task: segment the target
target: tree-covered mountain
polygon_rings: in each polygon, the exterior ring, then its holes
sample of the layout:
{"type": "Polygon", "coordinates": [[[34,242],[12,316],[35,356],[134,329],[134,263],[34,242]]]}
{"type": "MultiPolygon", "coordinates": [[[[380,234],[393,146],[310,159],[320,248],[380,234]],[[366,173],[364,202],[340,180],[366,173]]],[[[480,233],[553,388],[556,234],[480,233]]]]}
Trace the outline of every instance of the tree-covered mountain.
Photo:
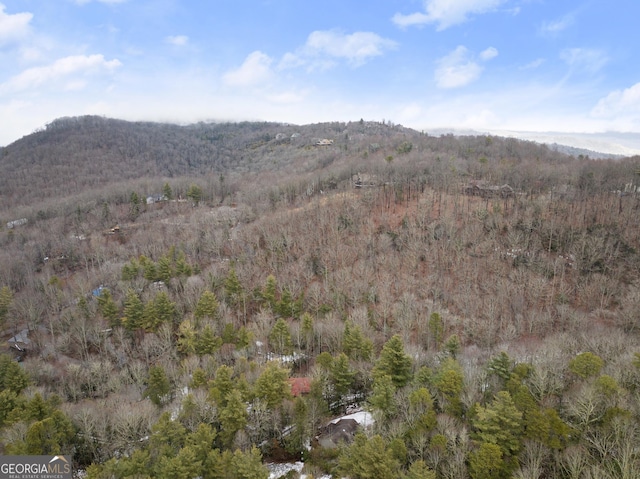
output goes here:
{"type": "MultiPolygon", "coordinates": [[[[363,158],[370,153],[373,159],[381,155],[395,155],[404,142],[414,148],[404,152],[409,157],[431,160],[438,158],[455,159],[456,166],[474,176],[474,168],[482,157],[519,165],[523,158],[536,158],[546,163],[567,161],[568,157],[529,142],[488,137],[470,137],[455,139],[450,135],[433,137],[396,125],[373,122],[333,123],[301,126],[269,123],[203,123],[183,126],[168,124],[124,121],[92,116],[56,119],[44,128],[4,148],[0,160],[0,189],[3,193],[1,209],[32,204],[51,198],[59,198],[88,191],[95,191],[124,181],[145,178],[176,178],[208,175],[235,175],[277,172],[280,176],[315,172],[336,161],[368,167],[363,158]],[[329,139],[333,144],[317,147],[318,140],[329,139]]],[[[523,188],[525,179],[510,176],[507,170],[500,172],[504,180],[523,188]]]]}
{"type": "Polygon", "coordinates": [[[575,158],[529,142],[486,136],[431,136],[395,125],[364,121],[301,126],[257,123],[175,126],[87,117],[61,120],[1,150],[0,327],[7,354],[0,356],[0,454],[68,454],[93,478],[138,477],[203,477],[241,479],[268,478],[262,460],[304,459],[306,473],[354,478],[636,477],[640,471],[640,340],[638,327],[640,300],[639,157],[611,161],[575,158]],[[376,423],[353,434],[334,431],[329,420],[355,408],[370,412],[376,423]]]}

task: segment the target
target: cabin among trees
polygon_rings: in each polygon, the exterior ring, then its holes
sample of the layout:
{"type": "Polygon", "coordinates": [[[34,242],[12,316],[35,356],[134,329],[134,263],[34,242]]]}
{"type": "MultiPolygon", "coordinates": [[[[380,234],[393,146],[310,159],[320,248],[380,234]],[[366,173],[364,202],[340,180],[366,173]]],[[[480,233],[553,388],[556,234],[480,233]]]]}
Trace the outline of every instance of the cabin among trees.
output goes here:
{"type": "Polygon", "coordinates": [[[484,198],[510,198],[515,196],[514,188],[507,184],[500,185],[502,186],[488,184],[483,180],[473,180],[463,187],[464,194],[468,196],[478,196],[484,198]]]}
{"type": "Polygon", "coordinates": [[[28,219],[26,218],[23,218],[19,219],[7,222],[7,227],[8,229],[12,229],[18,226],[20,226],[24,225],[28,223],[28,219]]]}
{"type": "Polygon", "coordinates": [[[381,185],[376,175],[356,173],[352,178],[353,184],[355,188],[373,187],[381,185]]]}

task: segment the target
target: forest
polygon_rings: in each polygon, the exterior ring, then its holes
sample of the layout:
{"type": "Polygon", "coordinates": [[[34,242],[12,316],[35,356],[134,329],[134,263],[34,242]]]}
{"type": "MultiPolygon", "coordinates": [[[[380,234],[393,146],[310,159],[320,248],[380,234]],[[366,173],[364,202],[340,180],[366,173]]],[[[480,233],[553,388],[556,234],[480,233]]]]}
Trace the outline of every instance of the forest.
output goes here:
{"type": "Polygon", "coordinates": [[[571,156],[544,145],[496,136],[433,136],[386,122],[359,121],[301,125],[266,123],[205,123],[184,126],[81,117],[63,118],[0,150],[0,455],[69,455],[79,478],[276,479],[268,465],[299,461],[303,469],[286,472],[285,478],[414,479],[607,479],[640,477],[640,157],[605,159],[594,155],[571,156]],[[355,412],[367,412],[372,420],[331,437],[336,419],[355,412]]]}

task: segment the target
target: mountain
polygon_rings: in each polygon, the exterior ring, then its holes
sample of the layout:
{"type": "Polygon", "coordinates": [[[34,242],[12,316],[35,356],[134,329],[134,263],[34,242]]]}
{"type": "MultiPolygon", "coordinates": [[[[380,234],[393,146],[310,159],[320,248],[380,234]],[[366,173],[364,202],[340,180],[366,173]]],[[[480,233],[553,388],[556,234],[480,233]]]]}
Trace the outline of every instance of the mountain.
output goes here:
{"type": "Polygon", "coordinates": [[[433,134],[452,134],[459,136],[493,135],[506,138],[515,138],[528,141],[532,141],[542,145],[545,145],[573,156],[588,156],[592,158],[611,159],[640,155],[640,134],[636,133],[610,132],[594,133],[548,132],[537,132],[506,130],[499,130],[483,131],[466,129],[435,129],[427,131],[433,134]]]}
{"type": "MultiPolygon", "coordinates": [[[[147,178],[196,178],[205,175],[257,176],[268,174],[307,175],[325,168],[335,162],[354,168],[368,168],[371,158],[397,156],[404,142],[412,149],[400,154],[415,161],[443,157],[463,163],[468,175],[478,175],[473,162],[481,157],[494,161],[508,160],[518,162],[528,156],[564,162],[570,157],[534,143],[481,135],[453,139],[445,135],[434,137],[397,125],[374,122],[329,123],[310,125],[296,125],[273,123],[202,123],[184,126],[169,124],[124,121],[93,116],[56,119],[42,130],[29,135],[2,149],[0,156],[0,210],[43,203],[48,199],[79,195],[88,191],[109,196],[109,186],[147,178]],[[326,145],[318,144],[320,140],[327,140],[326,145]]],[[[519,179],[503,175],[502,181],[525,187],[519,179]]]]}
{"type": "Polygon", "coordinates": [[[606,160],[571,156],[536,142],[488,135],[426,134],[388,123],[364,122],[299,125],[264,123],[172,125],[83,117],[60,119],[0,152],[0,313],[0,455],[63,454],[94,479],[118,477],[224,477],[239,479],[270,477],[262,461],[304,460],[304,473],[320,477],[556,477],[585,471],[603,478],[623,468],[628,477],[640,477],[640,402],[640,286],[639,157],[606,160]],[[365,409],[373,420],[362,426],[345,412],[365,409]]]}

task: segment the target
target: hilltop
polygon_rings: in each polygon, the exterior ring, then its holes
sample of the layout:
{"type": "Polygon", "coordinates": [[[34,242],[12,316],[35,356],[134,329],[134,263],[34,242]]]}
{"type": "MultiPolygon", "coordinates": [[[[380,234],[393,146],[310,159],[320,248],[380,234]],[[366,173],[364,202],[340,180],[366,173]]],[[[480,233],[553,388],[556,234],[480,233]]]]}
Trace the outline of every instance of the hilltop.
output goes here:
{"type": "Polygon", "coordinates": [[[497,172],[493,167],[490,172],[503,176],[493,180],[511,183],[518,188],[528,188],[527,179],[514,177],[513,166],[521,164],[524,158],[536,158],[544,162],[567,163],[571,157],[544,146],[528,142],[483,135],[454,137],[450,135],[432,136],[396,125],[376,122],[329,123],[304,126],[272,123],[202,123],[185,126],[144,122],[130,122],[93,116],[55,119],[43,129],[25,137],[2,149],[0,157],[0,189],[4,192],[0,204],[0,212],[33,205],[89,192],[104,199],[120,193],[117,186],[131,181],[204,177],[208,175],[224,175],[229,179],[257,177],[271,173],[280,176],[310,175],[324,170],[335,162],[337,167],[368,168],[380,169],[380,157],[397,156],[403,142],[412,147],[403,153],[407,160],[432,161],[437,158],[453,161],[463,175],[474,176],[479,173],[477,161],[484,157],[490,165],[496,162],[509,162],[512,171],[497,172]],[[331,144],[318,147],[319,140],[330,140],[331,144]]]}

